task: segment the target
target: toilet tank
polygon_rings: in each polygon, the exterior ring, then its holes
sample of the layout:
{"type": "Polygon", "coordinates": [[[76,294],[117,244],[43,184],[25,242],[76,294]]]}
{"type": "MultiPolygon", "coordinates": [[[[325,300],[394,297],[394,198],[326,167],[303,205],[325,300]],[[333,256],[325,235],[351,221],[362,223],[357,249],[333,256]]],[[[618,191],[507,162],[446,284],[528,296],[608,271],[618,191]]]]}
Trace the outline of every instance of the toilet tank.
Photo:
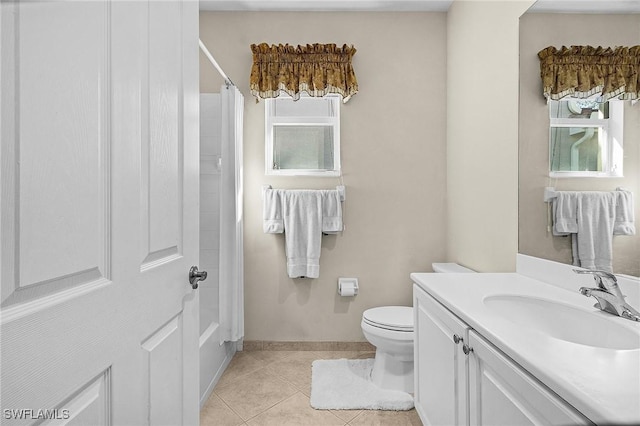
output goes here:
{"type": "Polygon", "coordinates": [[[476,272],[468,268],[462,266],[456,263],[432,263],[432,267],[434,272],[441,273],[473,273],[476,272]]]}

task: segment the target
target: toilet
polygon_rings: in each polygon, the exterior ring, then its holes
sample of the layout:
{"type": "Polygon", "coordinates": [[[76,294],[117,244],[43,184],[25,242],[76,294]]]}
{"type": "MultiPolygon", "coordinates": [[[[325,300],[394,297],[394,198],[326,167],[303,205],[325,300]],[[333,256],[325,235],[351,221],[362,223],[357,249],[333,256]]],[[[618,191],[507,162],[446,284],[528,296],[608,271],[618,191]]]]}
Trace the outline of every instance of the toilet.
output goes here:
{"type": "Polygon", "coordinates": [[[383,389],[390,389],[413,393],[413,307],[399,306],[383,306],[369,309],[363,312],[361,325],[364,336],[376,349],[375,360],[371,375],[372,382],[383,389]]]}
{"type": "MultiPolygon", "coordinates": [[[[413,308],[405,306],[383,306],[368,309],[363,312],[361,325],[364,336],[376,349],[374,364],[371,374],[372,381],[381,388],[413,393],[414,385],[413,341],[414,337],[413,308]]],[[[468,273],[475,272],[455,263],[432,263],[433,271],[440,273],[468,273]]]]}

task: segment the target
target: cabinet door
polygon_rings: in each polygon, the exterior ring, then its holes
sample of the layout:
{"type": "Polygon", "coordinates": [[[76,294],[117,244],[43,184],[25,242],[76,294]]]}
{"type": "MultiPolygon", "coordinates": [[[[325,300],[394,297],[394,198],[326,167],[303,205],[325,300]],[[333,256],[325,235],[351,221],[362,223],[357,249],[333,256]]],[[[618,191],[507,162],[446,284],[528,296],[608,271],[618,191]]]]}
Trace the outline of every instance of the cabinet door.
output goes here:
{"type": "Polygon", "coordinates": [[[470,418],[470,425],[490,425],[494,426],[505,425],[586,425],[593,424],[576,410],[499,351],[492,345],[473,330],[469,331],[469,344],[472,349],[469,356],[470,418]]]}
{"type": "Polygon", "coordinates": [[[467,357],[463,354],[462,345],[467,339],[469,329],[467,325],[451,313],[420,288],[414,284],[414,322],[415,339],[414,352],[415,374],[415,406],[423,423],[429,425],[468,425],[467,408],[467,361],[467,357]]]}

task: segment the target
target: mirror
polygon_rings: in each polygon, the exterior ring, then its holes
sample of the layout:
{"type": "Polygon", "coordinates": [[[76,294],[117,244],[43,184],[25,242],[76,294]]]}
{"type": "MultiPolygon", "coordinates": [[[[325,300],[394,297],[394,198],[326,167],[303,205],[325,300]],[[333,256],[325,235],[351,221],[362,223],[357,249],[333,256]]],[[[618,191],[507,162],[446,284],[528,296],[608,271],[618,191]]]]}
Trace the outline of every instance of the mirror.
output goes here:
{"type": "MultiPolygon", "coordinates": [[[[615,273],[640,276],[640,102],[634,105],[629,101],[617,101],[622,107],[624,147],[623,159],[623,176],[603,178],[585,177],[566,177],[550,176],[549,132],[550,126],[549,106],[543,96],[538,52],[548,46],[558,47],[576,45],[609,46],[634,46],[640,44],[638,29],[640,25],[640,7],[637,2],[611,1],[567,2],[538,1],[520,19],[520,85],[519,108],[519,253],[565,263],[572,263],[571,238],[552,236],[549,204],[544,202],[544,187],[553,187],[557,190],[598,191],[611,191],[621,187],[633,192],[635,200],[636,236],[613,236],[613,269],[615,273]]],[[[574,138],[585,136],[588,132],[576,128],[574,138]]]]}

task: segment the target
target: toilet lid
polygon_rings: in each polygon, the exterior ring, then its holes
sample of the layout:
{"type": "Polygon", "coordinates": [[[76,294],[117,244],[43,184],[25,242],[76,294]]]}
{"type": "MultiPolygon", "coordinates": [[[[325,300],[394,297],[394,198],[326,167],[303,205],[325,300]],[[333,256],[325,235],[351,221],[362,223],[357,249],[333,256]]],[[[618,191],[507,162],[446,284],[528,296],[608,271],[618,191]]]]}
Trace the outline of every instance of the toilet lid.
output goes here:
{"type": "Polygon", "coordinates": [[[382,328],[401,331],[412,331],[414,326],[413,319],[413,310],[411,307],[399,306],[386,306],[367,309],[363,314],[363,320],[370,325],[382,328]]]}

